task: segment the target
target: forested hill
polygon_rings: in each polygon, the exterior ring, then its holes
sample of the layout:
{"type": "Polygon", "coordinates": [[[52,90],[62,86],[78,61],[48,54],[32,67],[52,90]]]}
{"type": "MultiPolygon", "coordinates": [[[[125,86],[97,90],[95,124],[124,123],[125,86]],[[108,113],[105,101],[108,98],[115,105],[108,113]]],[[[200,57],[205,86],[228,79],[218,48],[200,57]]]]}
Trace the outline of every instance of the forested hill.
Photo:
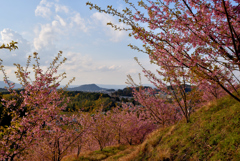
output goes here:
{"type": "Polygon", "coordinates": [[[99,91],[108,90],[106,88],[102,88],[98,86],[95,84],[85,84],[87,85],[83,85],[76,87],[72,88],[68,88],[68,91],[99,91]]]}

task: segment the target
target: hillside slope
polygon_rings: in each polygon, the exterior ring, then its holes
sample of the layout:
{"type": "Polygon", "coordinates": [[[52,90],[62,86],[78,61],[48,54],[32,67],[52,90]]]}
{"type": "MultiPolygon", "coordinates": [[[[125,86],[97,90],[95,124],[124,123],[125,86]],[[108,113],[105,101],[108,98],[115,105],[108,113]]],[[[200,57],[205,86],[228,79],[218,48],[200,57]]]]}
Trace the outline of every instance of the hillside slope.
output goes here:
{"type": "Polygon", "coordinates": [[[240,161],[240,103],[228,97],[226,97],[216,102],[210,103],[206,106],[202,107],[192,114],[191,123],[185,123],[183,119],[177,124],[163,129],[159,129],[150,134],[143,144],[135,146],[126,146],[108,147],[101,151],[97,151],[86,154],[75,160],[104,160],[109,161],[113,160],[132,161],[140,161],[147,160],[151,161],[168,160],[228,160],[240,161]]]}

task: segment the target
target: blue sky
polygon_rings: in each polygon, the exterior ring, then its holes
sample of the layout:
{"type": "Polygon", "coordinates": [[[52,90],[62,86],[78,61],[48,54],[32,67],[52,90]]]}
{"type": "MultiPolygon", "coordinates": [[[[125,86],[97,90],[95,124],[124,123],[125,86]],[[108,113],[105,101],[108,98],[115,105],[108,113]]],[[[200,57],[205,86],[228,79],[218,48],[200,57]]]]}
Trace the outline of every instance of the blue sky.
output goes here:
{"type": "MultiPolygon", "coordinates": [[[[138,73],[141,73],[141,67],[137,64],[133,58],[138,57],[139,61],[148,69],[155,70],[157,66],[150,65],[149,60],[147,55],[138,52],[131,49],[127,45],[130,43],[141,47],[142,43],[129,36],[128,38],[128,33],[124,31],[116,31],[105,23],[111,22],[120,26],[124,25],[119,23],[117,17],[101,13],[95,10],[90,10],[86,4],[87,0],[72,1],[68,0],[44,0],[40,1],[34,0],[12,0],[10,1],[0,0],[1,4],[0,15],[1,15],[0,36],[0,43],[7,43],[13,40],[18,42],[19,49],[11,52],[4,50],[0,51],[1,58],[6,71],[11,80],[18,83],[14,74],[15,68],[12,63],[18,63],[22,65],[26,64],[27,56],[36,51],[39,53],[41,64],[44,70],[57,54],[59,50],[63,51],[63,56],[69,60],[60,68],[59,72],[66,72],[68,78],[62,84],[66,84],[71,77],[76,77],[76,81],[71,84],[78,85],[91,83],[102,84],[116,84],[120,85],[125,84],[128,73],[138,82],[138,73]]],[[[110,5],[119,10],[123,9],[126,5],[123,0],[91,0],[90,2],[97,4],[101,7],[105,8],[110,5]]],[[[149,84],[147,80],[142,77],[142,83],[149,84]]],[[[2,81],[2,72],[0,75],[2,81]]]]}

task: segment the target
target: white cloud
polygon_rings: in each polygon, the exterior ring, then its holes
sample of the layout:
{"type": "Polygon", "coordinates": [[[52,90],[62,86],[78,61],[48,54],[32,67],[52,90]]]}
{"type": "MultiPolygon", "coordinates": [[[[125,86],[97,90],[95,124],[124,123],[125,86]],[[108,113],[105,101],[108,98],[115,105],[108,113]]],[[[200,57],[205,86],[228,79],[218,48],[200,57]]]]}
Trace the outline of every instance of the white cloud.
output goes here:
{"type": "MultiPolygon", "coordinates": [[[[84,19],[80,16],[80,13],[74,11],[70,12],[68,7],[63,5],[58,4],[59,1],[51,2],[46,1],[48,0],[42,0],[37,7],[35,11],[35,16],[39,16],[50,19],[50,18],[53,14],[54,20],[55,20],[59,21],[62,26],[65,27],[66,27],[67,23],[66,20],[70,20],[69,24],[71,25],[69,27],[76,29],[81,30],[84,32],[87,32],[88,28],[86,27],[86,23],[84,19]],[[65,13],[65,18],[59,16],[57,13],[65,13]],[[56,7],[54,9],[53,11],[52,7],[56,7]]],[[[57,23],[55,22],[54,22],[55,24],[57,23]]]]}
{"type": "Polygon", "coordinates": [[[8,43],[12,41],[12,40],[17,41],[22,41],[23,39],[21,35],[14,31],[8,28],[6,28],[2,30],[1,33],[1,37],[4,43],[8,43]]]}
{"type": "Polygon", "coordinates": [[[44,18],[50,19],[50,17],[52,14],[50,7],[51,8],[53,4],[52,2],[47,2],[47,0],[42,0],[39,4],[35,10],[35,16],[40,16],[44,18]]]}
{"type": "Polygon", "coordinates": [[[2,59],[4,64],[9,66],[13,65],[13,63],[26,63],[26,58],[31,52],[31,46],[29,42],[25,39],[18,33],[17,32],[7,28],[4,28],[0,33],[1,33],[1,37],[2,41],[1,43],[8,43],[12,41],[18,42],[17,47],[18,45],[18,49],[15,50],[10,52],[11,51],[6,50],[2,50],[1,53],[1,59],[2,59]],[[17,62],[16,61],[17,59],[17,62]]]}
{"type": "Polygon", "coordinates": [[[66,55],[67,60],[62,67],[63,70],[64,68],[64,71],[76,71],[74,72],[79,71],[77,72],[85,71],[89,71],[93,70],[92,59],[92,58],[86,55],[82,55],[81,53],[77,52],[68,52],[66,55]]]}
{"type": "Polygon", "coordinates": [[[40,16],[45,18],[49,18],[51,14],[51,10],[47,7],[41,6],[37,6],[37,7],[35,11],[35,16],[40,16]]]}
{"type": "Polygon", "coordinates": [[[119,70],[121,67],[122,66],[115,66],[117,65],[108,66],[104,65],[99,67],[98,66],[97,70],[102,72],[115,71],[119,70]]]}
{"type": "Polygon", "coordinates": [[[80,14],[74,11],[70,13],[67,6],[60,5],[59,6],[58,1],[49,2],[45,0],[42,0],[37,7],[35,11],[36,15],[39,15],[45,17],[49,16],[50,12],[51,12],[53,20],[52,21],[47,23],[48,24],[42,24],[35,28],[34,30],[35,34],[34,43],[33,43],[36,50],[40,50],[47,49],[53,51],[56,49],[56,45],[57,45],[56,41],[61,40],[60,37],[65,36],[66,40],[71,35],[75,35],[76,30],[82,30],[83,32],[87,32],[87,29],[85,21],[80,15],[80,14]],[[57,12],[62,12],[65,14],[58,15],[57,12]],[[55,5],[55,9],[51,8],[52,7],[54,7],[55,5]],[[43,8],[45,9],[40,9],[43,8]]]}
{"type": "Polygon", "coordinates": [[[55,20],[53,21],[52,22],[52,26],[56,28],[57,27],[60,25],[59,22],[60,21],[55,20]]]}
{"type": "MultiPolygon", "coordinates": [[[[55,28],[51,25],[53,24],[45,24],[47,25],[41,25],[41,31],[36,35],[39,35],[35,38],[34,39],[34,46],[36,50],[39,50],[46,47],[50,47],[54,45],[56,43],[54,43],[57,39],[56,32],[55,28]]],[[[54,20],[53,25],[54,23],[58,23],[55,21],[54,20]]]]}
{"type": "Polygon", "coordinates": [[[61,12],[68,13],[69,11],[68,7],[66,6],[61,5],[57,4],[55,4],[55,11],[56,13],[61,12]]]}
{"type": "Polygon", "coordinates": [[[96,21],[94,22],[99,23],[105,28],[104,30],[107,35],[111,37],[109,41],[118,42],[124,39],[127,35],[126,31],[120,31],[116,30],[110,26],[107,25],[107,23],[111,22],[115,25],[117,25],[117,26],[122,28],[124,27],[126,28],[127,26],[122,23],[117,22],[112,16],[104,13],[95,12],[97,13],[94,13],[91,17],[96,21]]]}
{"type": "Polygon", "coordinates": [[[65,27],[66,26],[66,22],[62,19],[64,18],[62,18],[58,15],[56,15],[56,20],[58,20],[59,21],[61,25],[65,27]]]}
{"type": "Polygon", "coordinates": [[[84,19],[81,17],[79,13],[76,13],[72,18],[71,16],[71,21],[70,25],[71,27],[76,26],[74,27],[78,28],[83,31],[86,32],[88,31],[88,28],[86,27],[86,23],[84,19]]]}
{"type": "Polygon", "coordinates": [[[49,2],[46,0],[41,0],[40,5],[44,5],[49,8],[52,7],[53,3],[54,2],[49,2]]]}
{"type": "Polygon", "coordinates": [[[131,68],[133,69],[130,69],[124,73],[127,75],[130,74],[138,74],[139,72],[139,70],[135,68],[131,68]]]}
{"type": "Polygon", "coordinates": [[[95,62],[92,58],[87,55],[82,55],[81,53],[77,52],[68,52],[66,55],[67,60],[65,64],[64,64],[62,69],[63,69],[70,72],[72,71],[77,72],[75,71],[82,72],[109,72],[118,71],[121,67],[122,66],[112,65],[98,65],[101,63],[93,63],[95,62]]]}

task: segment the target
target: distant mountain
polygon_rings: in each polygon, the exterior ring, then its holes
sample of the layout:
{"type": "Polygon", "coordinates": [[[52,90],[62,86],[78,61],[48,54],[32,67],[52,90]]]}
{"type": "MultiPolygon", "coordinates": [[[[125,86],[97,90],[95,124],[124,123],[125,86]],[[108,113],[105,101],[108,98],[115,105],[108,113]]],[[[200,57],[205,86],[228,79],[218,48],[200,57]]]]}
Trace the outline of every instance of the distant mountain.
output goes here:
{"type": "Polygon", "coordinates": [[[113,85],[101,84],[97,84],[97,86],[99,86],[101,88],[105,88],[118,90],[119,89],[123,89],[127,87],[127,85],[113,85]]]}
{"type": "MultiPolygon", "coordinates": [[[[68,88],[72,88],[77,87],[80,85],[69,85],[68,88]]],[[[57,88],[63,88],[67,85],[65,83],[64,85],[61,85],[57,88]]]]}
{"type": "MultiPolygon", "coordinates": [[[[114,85],[100,84],[96,84],[100,87],[105,88],[118,90],[119,89],[124,90],[122,89],[126,88],[131,86],[126,84],[127,85],[114,85]]],[[[148,86],[154,88],[156,88],[154,85],[150,84],[143,84],[143,86],[148,86]]]]}
{"type": "Polygon", "coordinates": [[[85,84],[87,85],[83,85],[76,87],[72,88],[68,88],[68,91],[91,91],[89,92],[95,91],[99,91],[108,90],[106,88],[102,88],[98,86],[95,84],[85,84]]]}
{"type": "MultiPolygon", "coordinates": [[[[8,87],[8,86],[4,81],[0,81],[0,88],[4,88],[5,86],[8,87]]],[[[15,90],[17,88],[21,88],[22,86],[22,85],[15,83],[15,88],[14,86],[15,90]]]]}

